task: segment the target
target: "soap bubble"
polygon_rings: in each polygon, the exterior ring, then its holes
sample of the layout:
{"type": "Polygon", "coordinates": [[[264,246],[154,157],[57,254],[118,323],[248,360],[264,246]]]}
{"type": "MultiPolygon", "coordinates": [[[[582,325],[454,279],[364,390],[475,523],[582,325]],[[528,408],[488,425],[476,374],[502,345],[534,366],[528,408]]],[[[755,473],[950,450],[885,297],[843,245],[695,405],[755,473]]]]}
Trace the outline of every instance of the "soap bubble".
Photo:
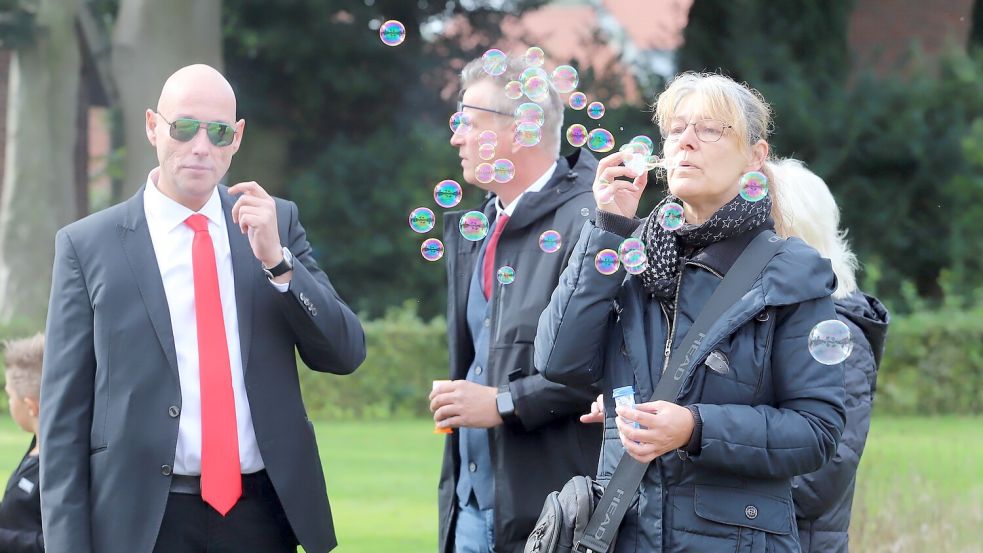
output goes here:
{"type": "Polygon", "coordinates": [[[756,202],[765,198],[768,193],[768,181],[767,176],[760,172],[756,171],[752,171],[744,174],[740,180],[740,196],[746,200],[752,202],[756,202]]]}
{"type": "Polygon", "coordinates": [[[808,350],[815,360],[826,365],[833,365],[843,362],[852,352],[853,344],[849,327],[841,321],[836,319],[819,322],[810,332],[808,339],[808,350]]]}
{"type": "Polygon", "coordinates": [[[668,231],[673,231],[683,226],[685,222],[684,209],[679,203],[669,202],[662,206],[659,210],[657,215],[660,226],[668,231]]]}

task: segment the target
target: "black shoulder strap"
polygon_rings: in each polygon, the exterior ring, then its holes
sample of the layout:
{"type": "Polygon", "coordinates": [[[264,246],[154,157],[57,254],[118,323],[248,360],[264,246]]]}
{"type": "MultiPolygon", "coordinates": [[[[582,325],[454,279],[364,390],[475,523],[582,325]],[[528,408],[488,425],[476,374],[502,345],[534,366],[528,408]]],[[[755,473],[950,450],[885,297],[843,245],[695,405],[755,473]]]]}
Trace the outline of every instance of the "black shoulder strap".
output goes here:
{"type": "MultiPolygon", "coordinates": [[[[661,376],[651,400],[676,401],[682,384],[692,370],[691,353],[700,345],[710,326],[747,292],[770,260],[782,245],[783,240],[769,230],[758,234],[745,249],[722,280],[677,348],[672,351],[665,373],[661,376]]],[[[577,542],[575,550],[579,553],[606,553],[648,467],[648,463],[642,463],[624,453],[608,486],[598,504],[584,533],[577,542]]]]}

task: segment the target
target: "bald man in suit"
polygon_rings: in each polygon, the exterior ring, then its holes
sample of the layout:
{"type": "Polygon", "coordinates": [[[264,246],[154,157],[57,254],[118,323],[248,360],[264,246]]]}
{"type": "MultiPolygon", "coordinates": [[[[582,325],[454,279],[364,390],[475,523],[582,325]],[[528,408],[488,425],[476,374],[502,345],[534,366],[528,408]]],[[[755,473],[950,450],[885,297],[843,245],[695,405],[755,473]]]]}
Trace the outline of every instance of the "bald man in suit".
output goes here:
{"type": "Polygon", "coordinates": [[[336,543],[314,432],[301,399],[295,350],[314,371],[351,374],[365,358],[365,339],[361,325],[315,262],[295,204],[270,196],[257,182],[219,185],[242,141],[246,121],[236,119],[236,96],[226,79],[212,67],[195,65],[179,69],[164,84],[156,110],[146,110],[146,133],[160,160],[135,197],[62,228],[57,235],[42,392],[40,477],[44,536],[48,553],[295,552],[299,542],[308,553],[330,552],[336,543]]]}

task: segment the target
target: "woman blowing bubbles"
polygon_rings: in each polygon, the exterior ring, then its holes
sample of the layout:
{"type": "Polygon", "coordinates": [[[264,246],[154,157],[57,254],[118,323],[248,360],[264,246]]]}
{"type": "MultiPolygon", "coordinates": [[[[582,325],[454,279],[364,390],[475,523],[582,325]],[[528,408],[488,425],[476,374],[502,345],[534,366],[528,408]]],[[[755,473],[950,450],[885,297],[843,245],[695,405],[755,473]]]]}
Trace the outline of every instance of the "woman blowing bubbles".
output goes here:
{"type": "Polygon", "coordinates": [[[740,194],[742,177],[751,172],[768,173],[770,110],[758,93],[721,75],[686,73],[675,79],[657,101],[654,118],[664,139],[663,153],[670,196],[660,204],[681,203],[685,225],[658,216],[659,208],[642,221],[635,214],[648,177],[621,165],[624,154],[616,153],[600,161],[594,187],[598,219],[585,225],[574,253],[540,321],[536,344],[536,367],[550,380],[567,383],[603,382],[606,407],[605,436],[598,477],[602,482],[609,479],[623,452],[649,465],[635,502],[622,523],[616,545],[617,552],[799,552],[791,493],[791,477],[818,469],[833,454],[844,424],[843,372],[839,364],[828,366],[814,360],[807,349],[809,331],[819,322],[836,318],[830,295],[836,286],[829,262],[797,238],[787,239],[748,291],[711,326],[691,357],[693,370],[683,385],[678,403],[656,401],[614,411],[611,390],[632,385],[640,402],[650,398],[672,351],[676,348],[730,267],[755,235],[773,230],[771,195],[740,194]],[[604,249],[615,249],[633,233],[643,241],[648,265],[638,275],[604,275],[595,268],[595,256],[604,249]]]}

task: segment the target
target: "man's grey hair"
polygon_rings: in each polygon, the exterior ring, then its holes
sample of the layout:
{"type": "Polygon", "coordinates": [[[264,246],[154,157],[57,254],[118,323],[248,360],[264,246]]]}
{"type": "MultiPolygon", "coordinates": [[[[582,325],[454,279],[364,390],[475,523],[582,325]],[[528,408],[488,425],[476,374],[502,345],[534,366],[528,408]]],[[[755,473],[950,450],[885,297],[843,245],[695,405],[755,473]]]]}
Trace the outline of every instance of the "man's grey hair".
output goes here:
{"type": "MultiPolygon", "coordinates": [[[[502,92],[493,96],[492,105],[486,107],[503,113],[514,114],[517,107],[522,104],[531,101],[524,95],[515,100],[508,98],[505,93],[505,86],[512,81],[519,81],[521,73],[527,68],[524,58],[510,56],[505,60],[506,69],[501,75],[493,76],[485,71],[482,57],[474,59],[463,68],[461,74],[461,91],[483,81],[490,81],[502,92]]],[[[548,88],[548,98],[536,103],[543,109],[544,117],[541,142],[537,147],[550,151],[555,158],[560,153],[560,141],[564,115],[564,104],[559,94],[550,82],[548,88]]]]}

